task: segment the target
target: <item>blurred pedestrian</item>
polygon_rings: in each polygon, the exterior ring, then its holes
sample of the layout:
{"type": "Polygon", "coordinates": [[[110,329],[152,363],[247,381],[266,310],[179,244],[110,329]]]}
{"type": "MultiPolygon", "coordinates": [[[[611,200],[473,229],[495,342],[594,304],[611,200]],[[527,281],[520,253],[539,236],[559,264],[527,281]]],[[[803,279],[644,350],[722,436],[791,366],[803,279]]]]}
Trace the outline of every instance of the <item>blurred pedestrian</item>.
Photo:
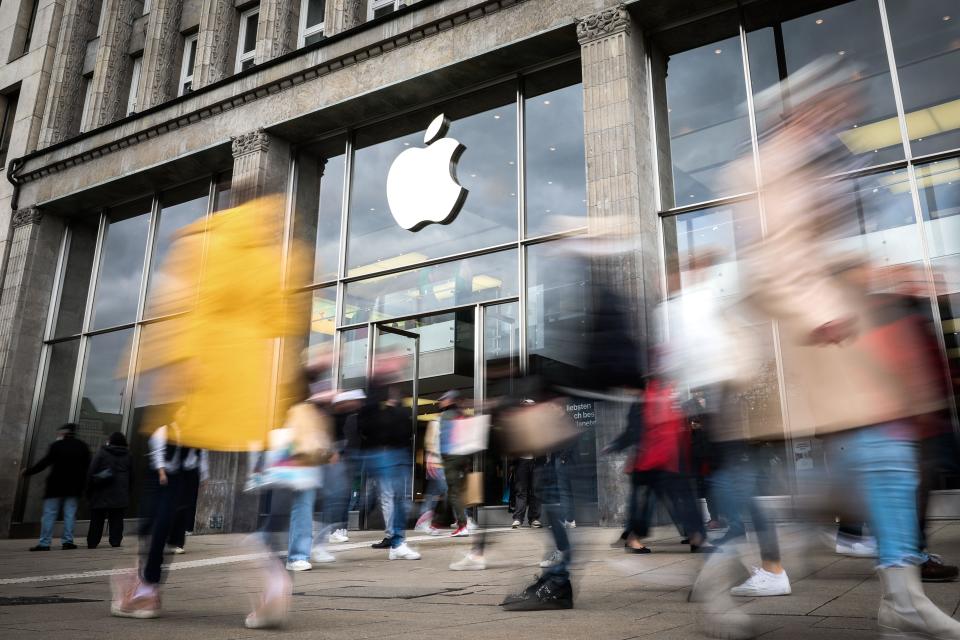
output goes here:
{"type": "Polygon", "coordinates": [[[87,548],[94,549],[98,546],[102,538],[104,523],[108,521],[109,531],[108,539],[111,547],[120,547],[122,543],[125,511],[129,504],[133,484],[132,463],[126,438],[121,432],[115,432],[110,435],[106,444],[102,446],[94,456],[87,475],[87,497],[90,508],[90,520],[87,538],[87,548]]]}
{"type": "Polygon", "coordinates": [[[57,438],[49,447],[46,455],[34,464],[23,471],[23,476],[30,476],[50,468],[45,485],[40,537],[38,543],[29,551],[49,551],[52,540],[54,524],[62,507],[63,515],[63,531],[61,537],[62,550],[76,549],[73,535],[79,496],[83,494],[90,462],[90,452],[87,444],[75,437],[77,426],[72,423],[66,423],[58,429],[57,438]]]}
{"type": "Polygon", "coordinates": [[[523,526],[525,517],[530,527],[541,528],[541,493],[542,487],[539,482],[544,478],[541,472],[546,462],[546,457],[527,454],[516,458],[514,462],[514,476],[513,490],[516,496],[516,504],[513,516],[512,528],[516,529],[523,526]]]}
{"type": "Polygon", "coordinates": [[[472,456],[458,455],[451,452],[452,439],[456,421],[465,416],[459,405],[460,393],[456,390],[449,390],[439,397],[439,406],[441,410],[439,421],[440,452],[445,482],[447,486],[447,499],[453,513],[455,528],[452,537],[461,537],[470,535],[467,511],[462,499],[462,494],[467,475],[472,467],[472,456]]]}
{"type": "Polygon", "coordinates": [[[349,541],[348,528],[349,509],[354,480],[359,471],[359,436],[357,424],[357,413],[365,396],[362,390],[351,390],[337,393],[334,397],[331,409],[334,426],[334,445],[336,458],[323,467],[323,505],[321,517],[321,527],[316,539],[332,543],[344,543],[349,541]]]}

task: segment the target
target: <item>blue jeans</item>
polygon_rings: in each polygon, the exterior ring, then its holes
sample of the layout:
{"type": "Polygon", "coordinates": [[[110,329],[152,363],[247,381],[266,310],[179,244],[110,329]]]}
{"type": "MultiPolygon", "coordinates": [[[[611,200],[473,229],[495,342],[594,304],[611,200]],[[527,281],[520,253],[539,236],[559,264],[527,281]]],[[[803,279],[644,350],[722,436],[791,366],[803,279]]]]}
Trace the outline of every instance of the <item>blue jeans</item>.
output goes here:
{"type": "Polygon", "coordinates": [[[391,522],[386,524],[390,532],[391,548],[396,548],[404,543],[408,505],[406,497],[406,480],[411,472],[411,459],[409,451],[405,449],[378,449],[365,452],[365,459],[371,474],[375,477],[382,493],[389,492],[392,509],[391,522]]]}
{"type": "Polygon", "coordinates": [[[441,465],[436,470],[436,477],[428,477],[427,483],[427,487],[424,493],[424,498],[420,512],[421,516],[429,512],[434,511],[441,497],[447,494],[448,488],[444,472],[441,465]]]}
{"type": "Polygon", "coordinates": [[[311,554],[313,539],[313,513],[316,495],[315,488],[303,491],[293,491],[291,498],[289,535],[288,540],[288,562],[303,560],[308,560],[311,554]]]}
{"type": "Polygon", "coordinates": [[[349,473],[347,463],[342,461],[322,466],[323,488],[322,486],[323,504],[321,521],[323,526],[318,535],[320,541],[325,541],[329,534],[338,529],[347,528],[348,510],[351,488],[349,484],[349,473]]]}
{"type": "Polygon", "coordinates": [[[878,567],[883,568],[898,567],[923,564],[928,556],[919,549],[920,538],[917,511],[917,491],[919,483],[919,474],[916,442],[891,437],[888,427],[897,428],[896,423],[852,430],[833,435],[828,442],[831,456],[839,472],[859,490],[867,507],[869,525],[877,540],[878,550],[878,567]]]}
{"type": "Polygon", "coordinates": [[[50,546],[52,539],[53,528],[62,504],[64,520],[63,534],[60,541],[65,544],[74,542],[73,534],[78,502],[77,497],[52,497],[44,499],[39,546],[50,546]]]}

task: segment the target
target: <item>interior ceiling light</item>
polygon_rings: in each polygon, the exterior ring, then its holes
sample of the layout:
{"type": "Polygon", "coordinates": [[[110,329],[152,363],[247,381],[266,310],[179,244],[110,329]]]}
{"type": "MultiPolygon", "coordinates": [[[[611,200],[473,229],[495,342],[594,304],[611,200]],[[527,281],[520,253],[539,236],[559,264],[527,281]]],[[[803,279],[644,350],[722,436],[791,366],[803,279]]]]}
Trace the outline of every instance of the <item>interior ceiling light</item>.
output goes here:
{"type": "Polygon", "coordinates": [[[820,25],[824,23],[824,20],[821,18],[819,18],[814,22],[818,25],[820,25]]]}
{"type": "Polygon", "coordinates": [[[351,269],[349,273],[350,276],[361,276],[384,270],[408,266],[425,261],[428,258],[423,254],[415,252],[411,252],[376,262],[351,269]]]}
{"type": "MultiPolygon", "coordinates": [[[[960,98],[905,114],[907,129],[912,138],[926,137],[960,129],[960,98]]],[[[851,129],[838,134],[844,145],[854,153],[864,153],[901,144],[899,127],[896,116],[861,126],[855,125],[851,129]]]]}
{"type": "Polygon", "coordinates": [[[499,288],[502,284],[502,280],[488,275],[475,275],[472,280],[472,291],[476,292],[486,290],[484,289],[499,288]]]}

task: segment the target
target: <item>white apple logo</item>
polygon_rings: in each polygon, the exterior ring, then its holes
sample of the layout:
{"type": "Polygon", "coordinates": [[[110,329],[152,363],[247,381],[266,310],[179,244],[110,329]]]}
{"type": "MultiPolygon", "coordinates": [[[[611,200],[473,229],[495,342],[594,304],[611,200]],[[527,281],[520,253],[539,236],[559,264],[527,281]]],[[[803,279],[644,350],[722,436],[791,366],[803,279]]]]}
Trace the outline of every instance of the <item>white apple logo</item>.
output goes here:
{"type": "Polygon", "coordinates": [[[466,147],[455,139],[443,137],[449,126],[449,121],[441,113],[429,125],[424,136],[425,148],[411,148],[402,152],[392,163],[387,179],[387,197],[391,212],[398,224],[405,229],[415,232],[430,223],[449,224],[460,211],[468,191],[458,183],[455,174],[457,161],[466,147]]]}

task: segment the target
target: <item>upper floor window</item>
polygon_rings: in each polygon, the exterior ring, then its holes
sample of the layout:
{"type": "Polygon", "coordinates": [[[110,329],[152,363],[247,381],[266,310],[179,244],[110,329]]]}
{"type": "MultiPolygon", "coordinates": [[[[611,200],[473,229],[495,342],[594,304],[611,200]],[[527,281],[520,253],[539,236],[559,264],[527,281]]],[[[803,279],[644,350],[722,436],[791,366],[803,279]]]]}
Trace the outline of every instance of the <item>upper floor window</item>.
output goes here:
{"type": "Polygon", "coordinates": [[[182,58],[181,71],[178,87],[178,96],[188,93],[192,90],[192,85],[197,48],[198,34],[193,34],[185,38],[184,43],[184,49],[182,58]]]}
{"type": "Polygon", "coordinates": [[[142,54],[133,59],[131,67],[131,74],[130,85],[125,115],[129,115],[135,111],[137,107],[138,87],[140,79],[142,64],[142,54]]]}
{"type": "Polygon", "coordinates": [[[240,17],[240,23],[238,41],[238,47],[235,71],[239,72],[248,68],[254,65],[259,17],[259,6],[243,12],[240,17]]]}
{"type": "Polygon", "coordinates": [[[317,42],[323,38],[325,15],[325,0],[302,0],[300,15],[299,44],[300,47],[317,42]]]}
{"type": "Polygon", "coordinates": [[[102,0],[100,6],[98,22],[97,30],[96,34],[98,38],[102,34],[104,29],[104,25],[107,15],[107,0],[102,0]]]}
{"type": "Polygon", "coordinates": [[[377,18],[391,13],[406,5],[402,0],[369,0],[368,7],[368,19],[377,18]]]}
{"type": "Polygon", "coordinates": [[[2,96],[4,101],[3,110],[2,123],[0,123],[0,171],[5,165],[18,103],[19,95],[19,90],[15,90],[2,96]]]}
{"type": "Polygon", "coordinates": [[[82,132],[88,130],[87,122],[92,99],[93,91],[92,74],[83,77],[83,96],[84,94],[80,123],[80,131],[82,132]]]}
{"type": "Polygon", "coordinates": [[[152,0],[144,0],[143,5],[142,14],[144,15],[148,14],[151,10],[152,6],[152,0]]]}

